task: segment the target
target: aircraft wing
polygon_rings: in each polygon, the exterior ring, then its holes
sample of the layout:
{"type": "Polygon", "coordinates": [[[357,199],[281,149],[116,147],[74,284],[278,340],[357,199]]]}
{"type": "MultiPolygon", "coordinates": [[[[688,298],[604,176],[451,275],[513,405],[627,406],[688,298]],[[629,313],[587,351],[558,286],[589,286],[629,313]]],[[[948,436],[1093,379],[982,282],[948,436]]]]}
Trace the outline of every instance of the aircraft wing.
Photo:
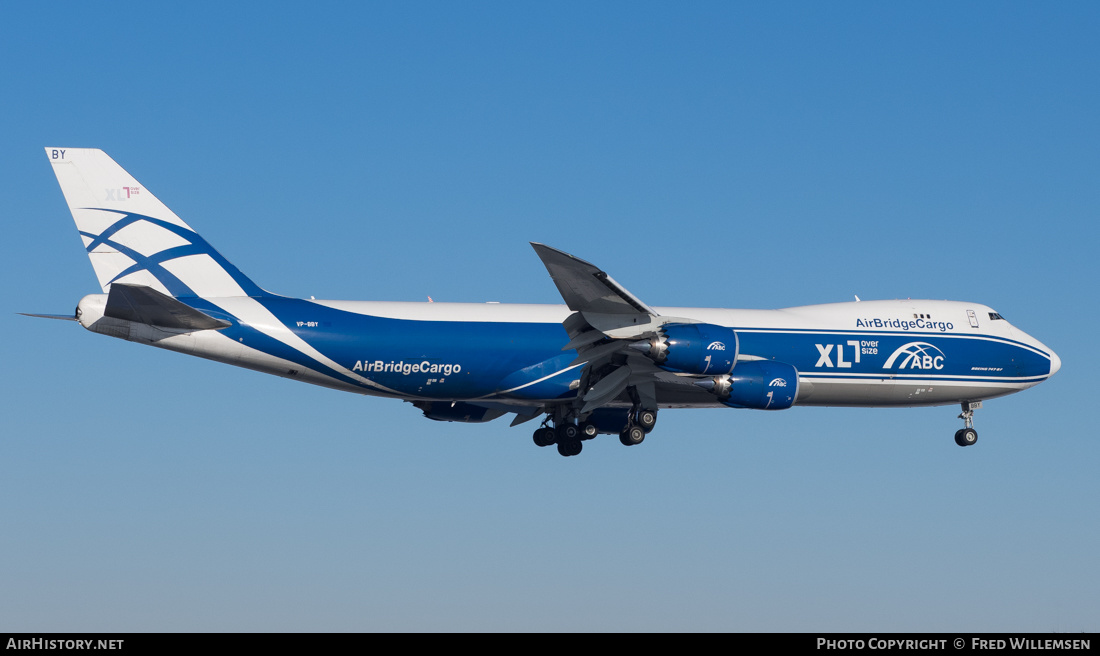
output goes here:
{"type": "Polygon", "coordinates": [[[648,350],[648,340],[657,336],[657,332],[664,323],[695,323],[694,320],[662,316],[593,264],[552,247],[532,242],[533,247],[545,266],[566,303],[573,312],[562,324],[571,339],[561,350],[577,350],[578,356],[571,364],[586,363],[582,370],[578,391],[579,413],[584,414],[614,401],[625,392],[633,405],[656,410],[656,383],[692,386],[690,382],[657,367],[632,345],[644,345],[648,350]]]}
{"type": "Polygon", "coordinates": [[[645,314],[656,316],[656,312],[620,285],[604,272],[590,263],[567,253],[542,244],[532,242],[531,244],[542,261],[570,310],[615,314],[645,314]]]}

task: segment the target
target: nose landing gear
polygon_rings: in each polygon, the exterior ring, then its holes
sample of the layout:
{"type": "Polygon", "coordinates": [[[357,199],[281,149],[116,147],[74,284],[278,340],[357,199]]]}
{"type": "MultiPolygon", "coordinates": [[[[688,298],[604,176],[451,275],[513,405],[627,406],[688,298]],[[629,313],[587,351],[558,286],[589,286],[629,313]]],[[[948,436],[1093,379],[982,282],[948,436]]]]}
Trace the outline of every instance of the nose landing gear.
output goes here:
{"type": "Polygon", "coordinates": [[[975,410],[982,407],[982,401],[974,402],[961,402],[962,412],[958,417],[964,420],[965,427],[955,432],[955,442],[960,446],[969,446],[975,444],[978,439],[978,434],[973,425],[973,415],[975,410]]]}

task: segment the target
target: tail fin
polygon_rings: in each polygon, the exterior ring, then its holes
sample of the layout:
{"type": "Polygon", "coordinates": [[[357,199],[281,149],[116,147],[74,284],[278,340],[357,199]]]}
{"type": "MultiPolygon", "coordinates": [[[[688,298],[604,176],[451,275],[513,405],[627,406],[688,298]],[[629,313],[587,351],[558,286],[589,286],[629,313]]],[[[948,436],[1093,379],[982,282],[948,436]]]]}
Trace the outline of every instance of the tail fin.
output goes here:
{"type": "Polygon", "coordinates": [[[103,291],[107,294],[114,282],[147,286],[173,297],[196,297],[259,296],[265,293],[107,155],[99,149],[45,148],[46,152],[82,238],[103,291]]]}

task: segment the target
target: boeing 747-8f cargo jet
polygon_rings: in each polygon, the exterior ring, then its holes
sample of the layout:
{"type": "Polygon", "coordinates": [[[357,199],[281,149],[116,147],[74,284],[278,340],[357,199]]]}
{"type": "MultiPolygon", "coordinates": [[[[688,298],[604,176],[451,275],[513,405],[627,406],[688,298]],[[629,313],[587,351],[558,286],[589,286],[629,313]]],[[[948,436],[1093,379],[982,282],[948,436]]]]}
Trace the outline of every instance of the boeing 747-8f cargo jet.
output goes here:
{"type": "Polygon", "coordinates": [[[566,305],[458,304],[304,300],[271,294],[255,284],[101,150],[46,147],[46,151],[104,293],[84,296],[73,315],[34,315],[75,320],[91,331],[341,390],[409,401],[432,420],[482,423],[511,413],[513,425],[544,417],[532,438],[539,447],[554,444],[563,456],[579,455],[583,441],[602,433],[617,434],[624,445],[639,445],[654,427],[660,408],[719,407],[782,410],[796,405],[885,407],[961,404],[963,425],[954,438],[963,447],[978,440],[971,417],[983,400],[1014,393],[1042,382],[1059,370],[1060,360],[1050,348],[1013,326],[989,306],[966,302],[911,300],[850,302],[772,310],[651,307],[594,265],[549,246],[533,243],[566,305]]]}

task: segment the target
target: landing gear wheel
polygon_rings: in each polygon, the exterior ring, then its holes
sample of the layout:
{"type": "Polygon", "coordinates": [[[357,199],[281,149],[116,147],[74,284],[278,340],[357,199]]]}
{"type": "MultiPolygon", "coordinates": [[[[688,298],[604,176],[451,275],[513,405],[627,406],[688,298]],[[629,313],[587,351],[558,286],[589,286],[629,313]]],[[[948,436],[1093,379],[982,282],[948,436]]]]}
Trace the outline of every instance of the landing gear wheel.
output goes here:
{"type": "Polygon", "coordinates": [[[654,428],[657,418],[657,412],[653,410],[640,409],[636,414],[636,424],[643,429],[645,433],[649,433],[654,428]]]}
{"type": "Polygon", "coordinates": [[[536,446],[543,447],[548,446],[555,443],[556,439],[556,435],[554,429],[547,427],[542,427],[534,431],[533,440],[536,446]]]}
{"type": "Polygon", "coordinates": [[[562,441],[558,442],[557,447],[559,454],[565,457],[574,456],[580,454],[582,450],[582,444],[579,440],[569,441],[570,442],[562,441]]]}
{"type": "Polygon", "coordinates": [[[973,427],[973,416],[975,410],[981,408],[981,401],[965,401],[961,403],[962,411],[959,418],[964,420],[964,428],[956,432],[955,437],[956,443],[960,446],[969,446],[977,442],[978,436],[977,432],[973,427]]]}
{"type": "Polygon", "coordinates": [[[579,425],[580,435],[580,440],[589,440],[595,438],[598,434],[598,430],[596,426],[588,422],[585,422],[579,425]]]}
{"type": "Polygon", "coordinates": [[[626,446],[633,446],[641,443],[644,441],[646,433],[642,427],[638,426],[629,426],[620,433],[620,442],[626,446]]]}
{"type": "Polygon", "coordinates": [[[978,436],[977,432],[972,428],[964,428],[956,432],[955,437],[956,443],[960,446],[970,446],[977,442],[978,436]]]}
{"type": "Polygon", "coordinates": [[[570,442],[579,442],[581,438],[581,432],[579,427],[575,423],[567,422],[559,425],[555,427],[557,443],[570,442]]]}

